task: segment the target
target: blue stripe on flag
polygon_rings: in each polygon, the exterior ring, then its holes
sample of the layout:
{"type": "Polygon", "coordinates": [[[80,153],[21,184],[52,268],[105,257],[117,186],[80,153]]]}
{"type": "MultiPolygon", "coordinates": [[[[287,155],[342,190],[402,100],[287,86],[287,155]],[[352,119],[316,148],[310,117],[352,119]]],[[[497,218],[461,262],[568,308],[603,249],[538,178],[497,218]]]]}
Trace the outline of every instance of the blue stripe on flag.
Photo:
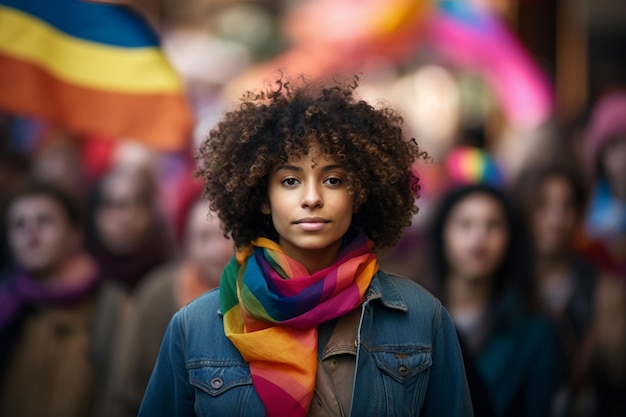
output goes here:
{"type": "Polygon", "coordinates": [[[71,36],[98,43],[112,46],[133,48],[140,47],[150,47],[159,45],[159,39],[144,19],[127,7],[79,0],[0,0],[0,5],[4,5],[35,17],[71,36]]]}

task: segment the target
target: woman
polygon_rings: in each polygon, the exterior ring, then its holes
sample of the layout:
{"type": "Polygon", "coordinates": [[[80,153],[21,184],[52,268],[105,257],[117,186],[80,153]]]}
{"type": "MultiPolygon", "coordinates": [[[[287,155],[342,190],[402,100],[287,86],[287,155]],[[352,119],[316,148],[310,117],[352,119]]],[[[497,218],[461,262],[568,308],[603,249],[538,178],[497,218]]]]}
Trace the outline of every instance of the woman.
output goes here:
{"type": "Polygon", "coordinates": [[[548,416],[550,411],[557,370],[557,345],[554,330],[546,319],[533,314],[531,306],[531,280],[529,259],[522,225],[514,207],[504,193],[489,185],[473,184],[453,189],[443,196],[432,224],[433,267],[436,273],[439,295],[452,317],[465,350],[464,355],[468,368],[476,368],[476,378],[469,382],[474,402],[480,401],[479,393],[482,387],[486,388],[486,408],[496,416],[548,416]]]}
{"type": "Polygon", "coordinates": [[[383,416],[388,415],[473,416],[459,347],[451,321],[439,302],[410,280],[391,275],[379,269],[377,251],[393,246],[416,211],[415,200],[418,183],[410,167],[422,153],[415,142],[404,137],[400,116],[388,109],[377,110],[355,96],[356,81],[350,85],[333,84],[327,87],[298,80],[292,83],[279,80],[276,88],[246,95],[239,108],[227,114],[201,146],[199,176],[204,179],[206,194],[238,249],[222,276],[219,290],[203,295],[177,313],[170,324],[138,416],[232,415],[237,416],[383,416]]]}
{"type": "Polygon", "coordinates": [[[588,408],[589,389],[588,378],[590,331],[593,318],[595,292],[598,272],[594,266],[576,252],[574,245],[586,205],[586,195],[584,183],[578,172],[565,163],[554,160],[543,164],[533,164],[522,171],[515,188],[528,219],[533,243],[534,263],[538,302],[556,325],[562,351],[562,361],[558,398],[555,404],[553,416],[575,415],[590,415],[588,408]]]}

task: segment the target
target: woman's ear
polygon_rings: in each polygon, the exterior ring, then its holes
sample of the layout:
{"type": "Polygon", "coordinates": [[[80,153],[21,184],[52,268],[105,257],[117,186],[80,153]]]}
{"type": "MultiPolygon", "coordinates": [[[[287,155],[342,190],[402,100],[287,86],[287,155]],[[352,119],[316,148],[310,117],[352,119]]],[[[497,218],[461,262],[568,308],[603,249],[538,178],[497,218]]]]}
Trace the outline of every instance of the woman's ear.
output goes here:
{"type": "Polygon", "coordinates": [[[269,203],[269,201],[265,200],[261,205],[261,212],[266,215],[270,215],[271,213],[271,209],[269,203]]]}

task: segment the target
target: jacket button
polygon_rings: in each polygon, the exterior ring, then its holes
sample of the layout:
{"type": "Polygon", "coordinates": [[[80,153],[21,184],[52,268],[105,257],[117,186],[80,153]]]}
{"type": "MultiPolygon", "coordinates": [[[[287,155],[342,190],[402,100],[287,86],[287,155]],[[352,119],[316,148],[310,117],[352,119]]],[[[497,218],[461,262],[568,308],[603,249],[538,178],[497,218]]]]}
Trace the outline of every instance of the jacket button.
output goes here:
{"type": "Polygon", "coordinates": [[[218,389],[222,387],[223,385],[223,380],[220,378],[216,377],[211,380],[210,383],[211,388],[216,389],[218,389]]]}
{"type": "Polygon", "coordinates": [[[408,368],[406,367],[407,366],[402,364],[398,366],[398,371],[399,375],[403,377],[408,375],[408,368]]]}

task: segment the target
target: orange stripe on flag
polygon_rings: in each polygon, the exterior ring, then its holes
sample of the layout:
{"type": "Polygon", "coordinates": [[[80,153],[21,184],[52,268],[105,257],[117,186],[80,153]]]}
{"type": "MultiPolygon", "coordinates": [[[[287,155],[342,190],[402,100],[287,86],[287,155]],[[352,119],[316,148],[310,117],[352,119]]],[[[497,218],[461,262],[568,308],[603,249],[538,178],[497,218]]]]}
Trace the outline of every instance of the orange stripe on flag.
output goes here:
{"type": "Polygon", "coordinates": [[[183,94],[146,94],[136,95],[98,90],[81,87],[61,81],[42,69],[0,53],[0,107],[15,112],[48,119],[78,133],[87,134],[95,133],[120,138],[130,138],[138,140],[155,149],[163,151],[178,151],[186,148],[193,123],[191,110],[183,94]]]}

